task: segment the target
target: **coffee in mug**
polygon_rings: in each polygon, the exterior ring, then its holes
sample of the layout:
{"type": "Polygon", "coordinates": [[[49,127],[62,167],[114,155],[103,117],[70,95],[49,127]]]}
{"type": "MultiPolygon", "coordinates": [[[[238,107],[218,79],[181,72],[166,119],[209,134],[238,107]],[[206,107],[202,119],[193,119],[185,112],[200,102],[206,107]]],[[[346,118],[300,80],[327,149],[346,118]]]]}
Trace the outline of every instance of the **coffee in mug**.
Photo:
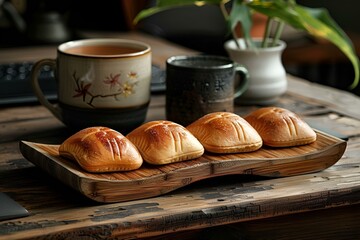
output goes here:
{"type": "Polygon", "coordinates": [[[39,101],[67,126],[77,129],[93,126],[106,126],[124,132],[128,132],[140,125],[145,121],[147,111],[150,100],[151,66],[151,49],[148,44],[136,41],[123,39],[87,39],[67,42],[58,46],[56,59],[44,59],[39,61],[33,66],[32,75],[32,82],[34,91],[39,101]],[[58,104],[54,105],[47,100],[42,91],[38,81],[38,75],[40,70],[44,65],[48,65],[54,69],[58,89],[58,104]]]}
{"type": "Polygon", "coordinates": [[[116,46],[101,45],[97,46],[82,46],[70,48],[64,51],[67,53],[72,54],[95,55],[112,55],[127,54],[136,53],[138,50],[135,48],[116,46]]]}

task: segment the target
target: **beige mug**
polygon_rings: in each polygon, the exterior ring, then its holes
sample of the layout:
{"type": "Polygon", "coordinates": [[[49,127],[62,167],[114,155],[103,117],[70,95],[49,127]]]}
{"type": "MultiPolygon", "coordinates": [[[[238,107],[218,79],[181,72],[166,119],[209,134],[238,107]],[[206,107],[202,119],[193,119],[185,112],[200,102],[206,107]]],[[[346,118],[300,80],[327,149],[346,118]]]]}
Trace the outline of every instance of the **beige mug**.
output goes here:
{"type": "Polygon", "coordinates": [[[57,59],[43,59],[34,64],[31,78],[33,89],[40,103],[48,109],[56,117],[70,128],[79,129],[92,126],[106,126],[126,133],[140,125],[145,121],[151,93],[150,89],[151,79],[151,49],[148,44],[137,41],[122,39],[112,39],[89,39],[66,42],[57,47],[57,59]],[[48,65],[54,69],[58,95],[58,101],[57,105],[50,103],[43,93],[38,80],[39,72],[44,65],[48,65]]]}

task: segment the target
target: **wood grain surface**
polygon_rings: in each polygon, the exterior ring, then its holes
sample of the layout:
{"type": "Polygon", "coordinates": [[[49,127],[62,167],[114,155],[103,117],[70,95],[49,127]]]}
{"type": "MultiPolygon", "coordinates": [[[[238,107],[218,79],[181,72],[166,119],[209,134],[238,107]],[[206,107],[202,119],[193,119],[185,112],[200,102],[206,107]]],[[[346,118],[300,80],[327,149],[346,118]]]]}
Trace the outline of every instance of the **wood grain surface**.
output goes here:
{"type": "Polygon", "coordinates": [[[296,147],[284,148],[273,148],[265,146],[255,152],[234,154],[216,154],[206,153],[198,159],[159,166],[152,165],[144,163],[139,170],[98,174],[86,172],[76,162],[60,157],[58,151],[59,145],[41,144],[24,141],[20,141],[20,149],[24,157],[51,175],[88,197],[99,202],[120,202],[158,196],[200,180],[220,176],[238,174],[246,174],[269,177],[284,177],[321,171],[335,164],[342,156],[346,148],[346,142],[327,134],[317,131],[317,141],[311,144],[296,147]]]}
{"type": "MultiPolygon", "coordinates": [[[[360,240],[360,98],[349,93],[310,82],[288,75],[288,90],[275,105],[286,108],[298,114],[314,128],[346,140],[346,149],[340,160],[323,171],[286,177],[262,177],[251,175],[255,170],[248,171],[246,175],[241,174],[213,177],[196,182],[159,196],[136,200],[103,204],[86,197],[24,158],[19,149],[19,141],[58,145],[73,133],[68,129],[45,108],[39,105],[23,105],[2,107],[0,111],[0,191],[5,193],[29,210],[31,216],[10,220],[0,221],[0,240],[39,239],[179,239],[185,240],[242,239],[261,240],[265,239],[308,240],[316,239],[327,240],[360,240]]],[[[24,49],[0,49],[0,61],[35,60],[39,58],[50,58],[57,52],[55,47],[24,49]]],[[[161,65],[166,57],[176,54],[188,54],[189,52],[153,38],[137,38],[137,34],[129,34],[131,38],[148,42],[153,50],[154,63],[161,65]]],[[[165,96],[161,94],[152,95],[146,121],[165,119],[165,96]]],[[[234,107],[236,112],[242,116],[260,107],[239,104],[234,107]]],[[[121,35],[117,33],[110,37],[128,38],[128,34],[121,35]]],[[[166,175],[169,180],[173,180],[174,173],[166,175]]],[[[73,178],[73,185],[80,184],[77,178],[73,178]]],[[[49,167],[54,163],[49,160],[49,167]]],[[[39,157],[44,155],[38,152],[39,157]]]]}

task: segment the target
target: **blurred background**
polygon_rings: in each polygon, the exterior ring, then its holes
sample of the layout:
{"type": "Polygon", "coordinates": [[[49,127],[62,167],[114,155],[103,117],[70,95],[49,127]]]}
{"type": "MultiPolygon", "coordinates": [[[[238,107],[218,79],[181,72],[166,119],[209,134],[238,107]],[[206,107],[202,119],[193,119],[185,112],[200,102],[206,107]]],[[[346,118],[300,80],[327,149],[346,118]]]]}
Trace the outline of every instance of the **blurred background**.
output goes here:
{"type": "MultiPolygon", "coordinates": [[[[133,26],[133,19],[139,11],[154,5],[155,1],[151,0],[108,0],[104,1],[68,0],[0,0],[0,48],[9,48],[23,46],[57,44],[70,40],[81,38],[81,32],[100,32],[104,31],[119,32],[136,30],[164,38],[168,40],[193,49],[209,54],[226,55],[222,44],[229,38],[223,17],[218,6],[208,5],[200,7],[190,6],[170,10],[156,14],[140,22],[137,26],[133,26]]],[[[282,38],[287,42],[288,46],[283,55],[283,61],[287,72],[314,82],[346,90],[360,95],[360,88],[349,90],[348,86],[354,78],[352,66],[345,56],[334,46],[324,41],[310,37],[304,33],[287,28],[282,38]]],[[[297,2],[306,6],[327,8],[330,14],[351,38],[358,52],[360,51],[360,16],[358,12],[360,1],[356,0],[343,0],[340,5],[338,0],[298,0],[297,2]]],[[[263,24],[260,18],[258,25],[263,24]]]]}

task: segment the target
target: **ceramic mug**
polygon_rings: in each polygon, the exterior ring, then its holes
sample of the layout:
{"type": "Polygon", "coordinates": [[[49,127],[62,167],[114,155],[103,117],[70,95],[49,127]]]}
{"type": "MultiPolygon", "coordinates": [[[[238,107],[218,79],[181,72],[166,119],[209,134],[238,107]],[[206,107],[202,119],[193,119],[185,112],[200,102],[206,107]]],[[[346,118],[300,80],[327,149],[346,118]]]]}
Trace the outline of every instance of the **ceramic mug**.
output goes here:
{"type": "Polygon", "coordinates": [[[121,39],[86,39],[67,42],[57,46],[57,59],[44,59],[39,61],[33,66],[31,79],[34,91],[39,101],[43,105],[67,126],[77,129],[93,126],[106,126],[124,132],[130,131],[144,122],[150,100],[151,66],[151,49],[149,45],[137,41],[121,39]],[[46,64],[54,69],[58,95],[58,105],[51,104],[43,93],[39,84],[38,77],[40,70],[46,64]]]}
{"type": "Polygon", "coordinates": [[[166,118],[185,126],[189,124],[208,113],[221,111],[230,112],[234,112],[234,99],[238,97],[247,89],[248,83],[248,72],[246,68],[238,64],[234,63],[231,59],[222,56],[200,55],[195,56],[174,56],[167,59],[166,66],[166,118]],[[235,84],[235,79],[240,79],[236,85],[235,84]]]}

